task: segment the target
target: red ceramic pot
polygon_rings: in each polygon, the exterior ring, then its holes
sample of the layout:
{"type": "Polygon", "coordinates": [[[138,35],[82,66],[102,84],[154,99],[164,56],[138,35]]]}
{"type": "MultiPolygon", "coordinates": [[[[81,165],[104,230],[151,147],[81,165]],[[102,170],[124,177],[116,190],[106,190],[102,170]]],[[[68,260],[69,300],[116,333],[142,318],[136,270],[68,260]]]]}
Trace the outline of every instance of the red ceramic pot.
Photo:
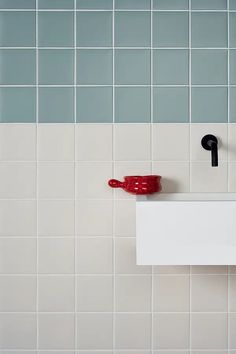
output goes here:
{"type": "Polygon", "coordinates": [[[138,195],[152,194],[161,191],[161,186],[160,179],[161,181],[161,176],[155,175],[151,175],[147,176],[125,176],[123,182],[120,181],[115,179],[112,179],[108,181],[109,186],[113,188],[121,188],[127,192],[130,193],[138,195]]]}

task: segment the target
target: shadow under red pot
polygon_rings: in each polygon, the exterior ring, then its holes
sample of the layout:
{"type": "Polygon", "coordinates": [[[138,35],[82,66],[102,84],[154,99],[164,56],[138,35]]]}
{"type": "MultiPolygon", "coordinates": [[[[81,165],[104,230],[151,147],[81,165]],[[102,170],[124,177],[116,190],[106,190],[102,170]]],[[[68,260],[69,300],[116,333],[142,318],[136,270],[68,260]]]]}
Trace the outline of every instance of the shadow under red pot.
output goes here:
{"type": "Polygon", "coordinates": [[[161,186],[160,179],[161,181],[161,176],[157,175],[148,175],[146,176],[125,176],[123,182],[120,181],[115,179],[110,179],[108,182],[109,186],[113,188],[121,188],[125,191],[132,194],[141,195],[151,194],[156,193],[161,191],[161,186]]]}

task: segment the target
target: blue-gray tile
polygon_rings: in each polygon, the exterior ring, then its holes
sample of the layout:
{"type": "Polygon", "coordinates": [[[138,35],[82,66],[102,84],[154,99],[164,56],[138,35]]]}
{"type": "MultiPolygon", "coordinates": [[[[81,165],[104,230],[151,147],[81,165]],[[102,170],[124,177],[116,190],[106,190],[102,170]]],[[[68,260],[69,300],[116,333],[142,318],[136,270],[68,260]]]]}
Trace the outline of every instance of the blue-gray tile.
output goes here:
{"type": "Polygon", "coordinates": [[[113,118],[112,117],[112,87],[77,87],[77,116],[76,118],[77,122],[92,123],[101,123],[112,122],[113,118]]]}
{"type": "Polygon", "coordinates": [[[231,87],[230,90],[230,110],[229,114],[230,118],[230,122],[236,123],[236,87],[231,87]]]}
{"type": "Polygon", "coordinates": [[[80,9],[112,9],[113,7],[113,0],[77,0],[77,8],[80,9]]]}
{"type": "Polygon", "coordinates": [[[41,9],[74,9],[74,0],[38,0],[38,8],[41,9]]]}
{"type": "Polygon", "coordinates": [[[163,85],[167,85],[188,84],[189,58],[188,50],[182,49],[176,49],[172,50],[168,49],[159,49],[153,51],[153,80],[154,84],[163,85]]]}
{"type": "Polygon", "coordinates": [[[153,14],[153,43],[155,47],[188,47],[188,12],[158,12],[153,14]]]}
{"type": "Polygon", "coordinates": [[[229,64],[230,80],[230,84],[231,84],[235,85],[236,83],[236,50],[230,50],[229,55],[229,64]]]}
{"type": "Polygon", "coordinates": [[[48,47],[64,47],[73,46],[74,44],[73,13],[71,12],[55,12],[39,12],[38,17],[39,28],[38,31],[39,42],[39,46],[48,47]]]}
{"type": "Polygon", "coordinates": [[[230,13],[229,16],[229,43],[230,47],[236,48],[236,13],[230,13]]]}
{"type": "Polygon", "coordinates": [[[31,85],[35,84],[36,70],[36,51],[33,49],[26,49],[22,50],[18,49],[0,49],[0,84],[13,85],[31,85]]]}
{"type": "Polygon", "coordinates": [[[74,92],[73,88],[64,87],[56,88],[51,88],[39,87],[39,123],[74,123],[74,92]]]}
{"type": "Polygon", "coordinates": [[[150,9],[151,1],[152,0],[115,0],[115,8],[118,9],[141,9],[145,10],[146,9],[150,9]]]}
{"type": "Polygon", "coordinates": [[[140,49],[117,49],[115,52],[115,84],[123,85],[128,84],[140,84],[144,85],[146,84],[150,84],[150,50],[140,49]]]}
{"type": "Polygon", "coordinates": [[[36,7],[36,0],[0,0],[0,8],[3,9],[35,9],[36,7]]]}
{"type": "Polygon", "coordinates": [[[0,122],[5,123],[30,123],[36,121],[36,88],[29,88],[23,87],[19,88],[5,87],[0,88],[0,122]]]}
{"type": "Polygon", "coordinates": [[[236,10],[236,0],[229,0],[229,9],[232,10],[236,10]]]}
{"type": "Polygon", "coordinates": [[[115,46],[127,47],[144,46],[150,46],[151,37],[150,24],[151,19],[150,14],[151,13],[139,11],[132,11],[128,12],[125,11],[121,12],[115,12],[115,46]]]}
{"type": "Polygon", "coordinates": [[[189,4],[189,0],[153,0],[153,7],[154,9],[163,10],[183,10],[188,9],[189,4]]]}
{"type": "Polygon", "coordinates": [[[192,14],[192,47],[227,47],[227,14],[225,13],[196,12],[192,14]]]}
{"type": "Polygon", "coordinates": [[[84,11],[85,12],[77,12],[77,46],[87,47],[112,46],[112,12],[91,12],[93,11],[88,12],[84,11]]]}
{"type": "Polygon", "coordinates": [[[0,13],[0,21],[1,25],[0,40],[0,46],[15,47],[26,47],[35,46],[35,12],[26,12],[22,11],[14,12],[15,11],[9,12],[5,11],[0,13]]]}
{"type": "Polygon", "coordinates": [[[227,9],[227,0],[191,0],[191,8],[194,10],[223,10],[227,9]]]}
{"type": "Polygon", "coordinates": [[[39,65],[39,84],[49,85],[72,85],[74,82],[74,50],[70,49],[39,49],[38,63],[39,65]]]}
{"type": "Polygon", "coordinates": [[[212,49],[208,50],[206,49],[200,50],[202,49],[192,50],[192,65],[191,63],[192,71],[192,84],[206,84],[210,85],[217,84],[227,84],[227,50],[216,50],[212,49]]]}
{"type": "Polygon", "coordinates": [[[106,85],[112,85],[113,78],[112,69],[112,49],[78,49],[77,52],[77,84],[84,84],[97,85],[101,84],[106,85]]]}
{"type": "Polygon", "coordinates": [[[192,122],[197,123],[223,123],[227,122],[227,88],[219,87],[192,87],[192,122]]]}
{"type": "Polygon", "coordinates": [[[154,107],[154,122],[165,123],[182,123],[189,122],[189,118],[188,89],[187,87],[165,87],[161,88],[154,88],[154,95],[153,99],[154,107]]]}

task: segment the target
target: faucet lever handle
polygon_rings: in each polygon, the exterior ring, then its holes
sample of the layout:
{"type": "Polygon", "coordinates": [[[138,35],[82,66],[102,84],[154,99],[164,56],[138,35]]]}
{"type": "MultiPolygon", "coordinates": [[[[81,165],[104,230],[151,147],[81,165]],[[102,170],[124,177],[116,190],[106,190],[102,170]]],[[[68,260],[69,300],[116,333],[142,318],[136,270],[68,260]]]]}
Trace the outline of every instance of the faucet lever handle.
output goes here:
{"type": "Polygon", "coordinates": [[[201,143],[202,147],[206,150],[212,151],[211,152],[211,162],[213,167],[218,166],[218,140],[215,135],[207,134],[202,138],[201,143]]]}

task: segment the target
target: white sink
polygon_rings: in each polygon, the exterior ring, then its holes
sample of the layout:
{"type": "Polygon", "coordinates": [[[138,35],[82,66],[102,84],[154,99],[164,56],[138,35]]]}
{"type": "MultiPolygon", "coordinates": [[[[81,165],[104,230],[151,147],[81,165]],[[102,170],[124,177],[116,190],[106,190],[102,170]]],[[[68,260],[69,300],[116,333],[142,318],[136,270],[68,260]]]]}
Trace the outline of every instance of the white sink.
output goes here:
{"type": "Polygon", "coordinates": [[[236,265],[236,193],[203,193],[205,194],[193,193],[163,194],[159,193],[153,197],[137,197],[136,208],[137,265],[236,265]]]}

